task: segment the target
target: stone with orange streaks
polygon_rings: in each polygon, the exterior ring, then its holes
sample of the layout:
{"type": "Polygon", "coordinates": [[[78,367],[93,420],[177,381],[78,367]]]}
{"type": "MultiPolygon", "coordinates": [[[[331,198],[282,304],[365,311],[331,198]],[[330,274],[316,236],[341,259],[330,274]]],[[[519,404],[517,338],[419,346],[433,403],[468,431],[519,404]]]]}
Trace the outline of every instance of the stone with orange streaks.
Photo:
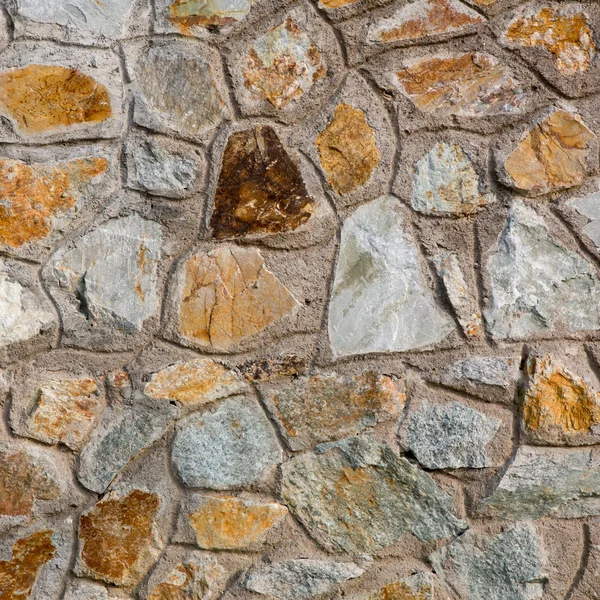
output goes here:
{"type": "Polygon", "coordinates": [[[169,20],[185,34],[189,33],[191,28],[197,26],[211,30],[241,21],[248,15],[252,5],[252,0],[172,0],[169,10],[169,20]]]}
{"type": "Polygon", "coordinates": [[[379,590],[367,596],[364,600],[433,600],[434,596],[434,592],[433,579],[431,574],[422,572],[411,576],[398,581],[390,583],[379,590]]]}
{"type": "Polygon", "coordinates": [[[320,0],[320,4],[327,9],[334,9],[353,4],[360,0],[320,0]]]}

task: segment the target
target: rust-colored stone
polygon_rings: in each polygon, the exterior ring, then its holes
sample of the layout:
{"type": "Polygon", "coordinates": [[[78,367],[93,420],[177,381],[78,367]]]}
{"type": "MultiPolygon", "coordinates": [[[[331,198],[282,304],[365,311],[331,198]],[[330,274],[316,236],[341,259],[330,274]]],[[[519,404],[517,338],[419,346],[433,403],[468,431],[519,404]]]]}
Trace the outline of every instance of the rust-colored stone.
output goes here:
{"type": "Polygon", "coordinates": [[[587,163],[592,151],[592,142],[597,138],[584,123],[580,116],[563,110],[558,110],[532,129],[505,161],[504,167],[517,189],[541,194],[560,189],[572,187],[581,183],[587,174],[587,163]]]}
{"type": "Polygon", "coordinates": [[[112,493],[104,497],[89,511],[80,517],[79,528],[80,556],[84,572],[95,578],[120,586],[132,586],[138,583],[149,568],[159,556],[161,543],[155,531],[155,521],[160,503],[159,495],[139,490],[133,490],[127,496],[119,497],[112,493]]]}
{"type": "Polygon", "coordinates": [[[405,582],[393,582],[374,593],[364,600],[431,600],[431,586],[427,585],[422,586],[416,591],[412,589],[405,582]]]}
{"type": "Polygon", "coordinates": [[[109,163],[105,158],[94,157],[73,160],[68,162],[29,165],[19,160],[0,159],[0,244],[17,249],[27,243],[38,241],[44,238],[52,231],[54,217],[76,210],[78,197],[83,188],[94,178],[105,172],[109,163]]]}
{"type": "Polygon", "coordinates": [[[299,357],[295,355],[285,355],[279,358],[250,361],[243,364],[237,369],[248,381],[259,382],[265,382],[280,377],[295,377],[303,373],[306,367],[304,361],[299,357]]]}
{"type": "Polygon", "coordinates": [[[320,4],[326,8],[330,9],[339,8],[344,6],[353,4],[359,0],[320,0],[320,4]]]}
{"type": "Polygon", "coordinates": [[[147,596],[147,600],[201,600],[213,598],[215,589],[224,577],[224,569],[215,561],[206,561],[204,564],[191,560],[179,564],[170,572],[166,579],[155,586],[147,596]]]}
{"type": "Polygon", "coordinates": [[[596,49],[593,39],[593,34],[586,17],[583,13],[570,14],[564,10],[545,7],[535,15],[520,17],[511,22],[506,33],[506,38],[510,41],[523,46],[536,46],[545,48],[552,53],[555,66],[558,71],[564,75],[571,76],[587,71],[590,67],[596,49]]]}
{"type": "Polygon", "coordinates": [[[50,530],[41,530],[16,541],[12,549],[12,559],[0,561],[0,600],[24,600],[28,598],[34,585],[39,570],[54,557],[56,550],[52,540],[54,533],[50,530]]]}
{"type": "Polygon", "coordinates": [[[211,221],[214,236],[219,239],[242,236],[248,234],[268,234],[294,230],[306,222],[314,212],[314,204],[307,191],[298,166],[285,149],[273,129],[267,125],[234,133],[230,136],[223,154],[222,165],[215,196],[215,206],[211,221]]]}
{"type": "Polygon", "coordinates": [[[104,121],[112,116],[110,97],[106,87],[80,71],[67,67],[33,64],[22,68],[13,69],[0,73],[0,113],[12,120],[17,129],[28,135],[46,133],[60,128],[83,124],[92,124],[104,121]]]}
{"type": "Polygon", "coordinates": [[[349,105],[342,103],[335,108],[334,117],[316,139],[316,145],[319,151],[321,164],[327,176],[328,182],[335,191],[340,194],[347,194],[366,183],[379,163],[381,158],[373,128],[368,124],[364,112],[349,105]]]}
{"type": "Polygon", "coordinates": [[[483,6],[490,6],[494,4],[498,0],[472,0],[477,4],[483,6]]]}
{"type": "Polygon", "coordinates": [[[169,18],[172,23],[178,26],[182,33],[189,35],[192,27],[199,26],[211,30],[238,22],[244,18],[250,10],[251,0],[173,0],[169,12],[169,18]]]}
{"type": "Polygon", "coordinates": [[[189,515],[189,522],[195,532],[198,546],[204,549],[242,549],[263,540],[266,534],[285,517],[288,511],[285,506],[273,502],[267,503],[250,503],[234,497],[224,498],[206,496],[201,499],[200,506],[189,515]]]}
{"type": "Polygon", "coordinates": [[[242,340],[261,331],[270,324],[280,320],[292,313],[298,304],[292,295],[274,275],[267,270],[258,249],[227,246],[193,256],[184,265],[183,281],[179,311],[179,328],[183,336],[200,344],[226,350],[242,340]]]}

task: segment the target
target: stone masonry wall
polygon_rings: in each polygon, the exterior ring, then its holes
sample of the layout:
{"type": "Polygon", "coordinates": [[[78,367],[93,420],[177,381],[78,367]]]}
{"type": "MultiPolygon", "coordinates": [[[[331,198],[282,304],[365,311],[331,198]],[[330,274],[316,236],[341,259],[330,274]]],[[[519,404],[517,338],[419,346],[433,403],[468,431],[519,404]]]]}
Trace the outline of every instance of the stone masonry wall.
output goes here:
{"type": "Polygon", "coordinates": [[[600,3],[590,1],[440,0],[0,0],[0,600],[595,600],[600,592],[600,3]]]}

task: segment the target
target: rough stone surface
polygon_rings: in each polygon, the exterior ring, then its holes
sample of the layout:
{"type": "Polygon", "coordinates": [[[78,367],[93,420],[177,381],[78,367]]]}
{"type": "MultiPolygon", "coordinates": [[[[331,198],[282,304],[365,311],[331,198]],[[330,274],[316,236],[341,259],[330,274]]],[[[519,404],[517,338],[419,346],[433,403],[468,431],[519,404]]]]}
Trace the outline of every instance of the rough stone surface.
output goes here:
{"type": "Polygon", "coordinates": [[[106,588],[102,585],[82,580],[76,580],[70,582],[65,594],[65,600],[109,600],[108,592],[106,588]]]}
{"type": "Polygon", "coordinates": [[[329,310],[329,338],[335,354],[342,355],[364,354],[372,352],[397,352],[434,345],[448,336],[454,328],[451,319],[437,307],[433,295],[426,285],[420,266],[416,246],[411,236],[405,228],[398,201],[392,197],[383,197],[357,209],[355,213],[345,221],[342,229],[340,253],[337,262],[329,310]]]}
{"type": "Polygon", "coordinates": [[[434,587],[432,577],[427,573],[416,573],[416,574],[398,581],[390,583],[379,590],[367,596],[364,600],[434,600],[434,587]]]}
{"type": "Polygon", "coordinates": [[[589,238],[598,250],[600,250],[600,191],[581,198],[577,198],[569,201],[568,204],[580,214],[588,219],[588,223],[581,227],[581,233],[589,238]]]}
{"type": "Polygon", "coordinates": [[[252,0],[170,0],[169,17],[170,21],[178,26],[183,33],[187,33],[191,27],[198,26],[208,29],[225,26],[243,20],[250,11],[252,0]]]}

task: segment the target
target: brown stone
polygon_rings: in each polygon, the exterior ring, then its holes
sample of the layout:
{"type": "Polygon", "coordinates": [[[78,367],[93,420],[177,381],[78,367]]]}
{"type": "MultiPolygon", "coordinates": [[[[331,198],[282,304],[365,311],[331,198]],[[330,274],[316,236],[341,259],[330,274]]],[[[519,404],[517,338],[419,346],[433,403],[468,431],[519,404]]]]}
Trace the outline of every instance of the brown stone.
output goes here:
{"type": "Polygon", "coordinates": [[[593,39],[593,34],[586,17],[583,13],[570,14],[564,10],[545,7],[535,15],[520,17],[511,22],[506,33],[506,39],[521,46],[535,46],[544,48],[551,52],[556,69],[565,76],[572,76],[587,71],[590,67],[596,49],[593,39]]]}
{"type": "Polygon", "coordinates": [[[431,586],[427,585],[420,586],[416,591],[413,589],[405,582],[393,582],[367,597],[365,600],[433,600],[431,586]]]}
{"type": "Polygon", "coordinates": [[[0,73],[0,113],[12,120],[18,130],[26,134],[37,134],[50,132],[59,128],[83,124],[92,124],[104,121],[112,116],[112,112],[109,94],[105,86],[78,70],[65,67],[33,64],[22,68],[14,69],[0,73]]]}
{"type": "Polygon", "coordinates": [[[103,158],[94,157],[75,160],[63,163],[36,164],[30,165],[18,160],[0,159],[0,244],[17,249],[27,243],[38,241],[46,237],[53,230],[53,219],[62,214],[76,211],[79,194],[94,178],[105,172],[109,162],[103,158]]]}
{"type": "Polygon", "coordinates": [[[320,0],[320,4],[326,8],[330,9],[339,8],[344,6],[353,4],[359,0],[320,0]]]}
{"type": "Polygon", "coordinates": [[[285,355],[275,359],[266,359],[246,362],[236,369],[249,381],[256,382],[262,382],[269,381],[275,378],[289,376],[297,376],[303,373],[306,367],[304,361],[299,357],[295,355],[285,355]]]}
{"type": "Polygon", "coordinates": [[[273,502],[267,503],[260,503],[248,502],[234,497],[224,498],[209,496],[203,496],[200,501],[200,505],[188,516],[189,522],[195,533],[198,546],[204,549],[223,550],[242,549],[262,541],[268,532],[279,523],[289,513],[285,506],[273,502]]]}
{"type": "Polygon", "coordinates": [[[314,212],[315,206],[307,191],[297,164],[290,156],[271,127],[259,126],[255,128],[234,133],[230,136],[223,154],[221,170],[215,195],[215,206],[211,221],[214,236],[218,239],[254,234],[269,234],[294,230],[306,222],[314,212]]]}
{"type": "Polygon", "coordinates": [[[122,498],[112,492],[103,498],[88,512],[80,517],[79,525],[80,555],[83,573],[95,578],[120,586],[132,586],[138,583],[160,554],[161,543],[155,531],[155,521],[160,503],[159,495],[139,490],[134,490],[122,498]]]}
{"type": "Polygon", "coordinates": [[[214,593],[224,579],[224,570],[215,560],[206,560],[202,562],[194,560],[188,560],[175,566],[166,578],[151,589],[146,600],[208,600],[214,598],[214,593]]]}
{"type": "Polygon", "coordinates": [[[477,4],[483,6],[490,6],[494,4],[498,0],[472,0],[477,4]]]}
{"type": "Polygon", "coordinates": [[[200,344],[226,350],[244,339],[261,331],[267,326],[292,314],[298,304],[292,295],[274,275],[267,270],[258,249],[228,246],[193,256],[185,263],[179,317],[179,329],[183,336],[200,344]]]}
{"type": "Polygon", "coordinates": [[[29,598],[39,570],[55,556],[56,548],[52,542],[53,532],[49,530],[41,530],[16,541],[12,549],[12,559],[0,561],[0,600],[24,600],[29,598]]]}
{"type": "Polygon", "coordinates": [[[246,16],[250,9],[252,0],[173,0],[169,12],[169,18],[172,23],[178,26],[182,33],[189,35],[191,27],[198,26],[211,30],[238,22],[246,16]]]}
{"type": "Polygon", "coordinates": [[[524,93],[518,81],[514,79],[508,68],[491,55],[482,53],[467,53],[453,56],[437,56],[421,60],[405,68],[396,74],[398,82],[404,92],[420,111],[427,113],[439,113],[473,117],[518,112],[524,98],[524,93]]]}
{"type": "Polygon", "coordinates": [[[587,172],[587,162],[593,151],[593,142],[597,138],[584,123],[580,116],[563,110],[558,110],[532,129],[505,161],[504,166],[515,188],[537,194],[541,194],[578,185],[583,181],[587,172]]]}
{"type": "Polygon", "coordinates": [[[366,183],[379,163],[381,158],[373,128],[368,124],[364,112],[349,105],[342,103],[335,108],[334,117],[316,139],[316,145],[319,152],[321,165],[325,172],[330,185],[339,194],[347,194],[366,183]]]}

